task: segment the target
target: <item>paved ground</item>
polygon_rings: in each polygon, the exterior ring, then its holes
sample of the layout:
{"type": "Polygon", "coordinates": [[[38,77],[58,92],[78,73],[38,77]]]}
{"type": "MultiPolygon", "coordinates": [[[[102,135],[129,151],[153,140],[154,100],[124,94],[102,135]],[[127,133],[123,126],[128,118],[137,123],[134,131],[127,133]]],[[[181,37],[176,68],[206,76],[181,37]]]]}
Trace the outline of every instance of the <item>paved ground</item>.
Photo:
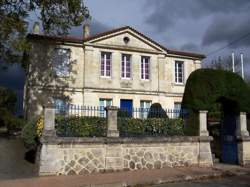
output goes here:
{"type": "Polygon", "coordinates": [[[23,178],[34,177],[37,169],[37,167],[33,164],[29,162],[24,159],[26,150],[23,145],[23,143],[20,138],[12,138],[1,135],[0,136],[0,180],[7,179],[12,179],[23,178]]]}
{"type": "Polygon", "coordinates": [[[173,183],[157,185],[153,185],[152,187],[250,187],[250,175],[241,175],[243,176],[228,177],[220,179],[214,179],[199,181],[189,182],[177,183],[173,183]]]}

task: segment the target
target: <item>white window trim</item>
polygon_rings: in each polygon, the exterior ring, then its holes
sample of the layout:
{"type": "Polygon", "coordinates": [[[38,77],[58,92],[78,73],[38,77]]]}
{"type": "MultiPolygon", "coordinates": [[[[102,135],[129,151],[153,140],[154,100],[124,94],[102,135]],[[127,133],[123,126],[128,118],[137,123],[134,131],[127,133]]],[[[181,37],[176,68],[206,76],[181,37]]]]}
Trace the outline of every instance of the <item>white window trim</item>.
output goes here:
{"type": "Polygon", "coordinates": [[[128,54],[123,54],[125,53],[121,54],[121,71],[120,75],[121,79],[126,80],[131,80],[132,78],[132,55],[128,54]],[[122,69],[123,55],[125,55],[125,59],[128,57],[126,56],[130,56],[130,77],[126,77],[127,69],[126,66],[127,61],[125,61],[124,68],[124,75],[125,77],[122,77],[122,69]]]}
{"type": "Polygon", "coordinates": [[[140,69],[140,79],[144,81],[150,81],[151,76],[150,72],[151,74],[151,68],[150,70],[151,66],[151,58],[148,56],[141,56],[140,69]],[[145,74],[146,76],[145,65],[145,59],[148,58],[149,62],[148,60],[149,66],[149,78],[148,79],[144,78],[146,77],[145,74]],[[143,70],[145,71],[143,73],[144,75],[142,79],[142,74],[141,63],[143,63],[143,70]],[[143,58],[143,62],[142,61],[143,58]]]}
{"type": "Polygon", "coordinates": [[[112,73],[112,53],[110,52],[109,52],[102,51],[100,57],[101,55],[100,62],[101,62],[100,65],[100,77],[102,78],[106,78],[110,79],[112,76],[111,77],[112,73]],[[107,76],[106,64],[107,56],[106,58],[107,54],[108,53],[110,53],[110,76],[107,76]],[[103,52],[105,56],[104,61],[104,75],[101,74],[101,68],[102,58],[102,54],[103,52]]]}
{"type": "MultiPolygon", "coordinates": [[[[174,83],[177,85],[184,85],[185,83],[185,68],[184,61],[179,60],[175,60],[174,63],[174,83]],[[182,64],[182,78],[183,82],[178,82],[178,78],[179,78],[178,76],[176,80],[176,64],[177,62],[181,62],[182,64]]],[[[177,70],[177,76],[178,74],[178,68],[177,70]]]]}

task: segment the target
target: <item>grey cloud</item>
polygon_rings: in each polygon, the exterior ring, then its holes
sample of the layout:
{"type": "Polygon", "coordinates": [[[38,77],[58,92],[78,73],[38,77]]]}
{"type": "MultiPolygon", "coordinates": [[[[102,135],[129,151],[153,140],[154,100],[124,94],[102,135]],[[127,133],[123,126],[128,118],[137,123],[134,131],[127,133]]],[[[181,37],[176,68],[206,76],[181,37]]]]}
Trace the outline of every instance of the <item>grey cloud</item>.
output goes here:
{"type": "Polygon", "coordinates": [[[231,48],[244,47],[250,47],[250,18],[248,13],[244,14],[238,14],[237,16],[233,15],[222,15],[215,18],[214,18],[212,22],[208,27],[204,35],[202,43],[203,46],[206,46],[218,43],[223,43],[228,44],[233,41],[235,41],[234,45],[230,45],[231,48]],[[247,36],[238,41],[236,40],[244,36],[247,36]]]}
{"type": "Polygon", "coordinates": [[[148,11],[152,10],[151,11],[145,21],[148,24],[154,26],[157,31],[160,32],[167,30],[177,22],[180,20],[190,19],[199,19],[205,16],[212,14],[224,13],[227,14],[233,12],[233,13],[242,12],[248,12],[250,7],[250,0],[215,0],[217,1],[207,0],[179,0],[171,1],[173,0],[158,1],[154,1],[148,0],[145,6],[148,7],[148,11]]]}
{"type": "MultiPolygon", "coordinates": [[[[110,29],[110,27],[94,19],[90,24],[90,27],[91,35],[97,34],[97,33],[106,31],[110,29]]],[[[75,27],[71,29],[70,35],[72,35],[76,36],[81,37],[83,33],[83,27],[81,26],[77,26],[79,27],[75,27]]]]}
{"type": "Polygon", "coordinates": [[[180,49],[185,51],[194,52],[200,52],[200,47],[194,43],[187,43],[183,45],[180,49]]]}

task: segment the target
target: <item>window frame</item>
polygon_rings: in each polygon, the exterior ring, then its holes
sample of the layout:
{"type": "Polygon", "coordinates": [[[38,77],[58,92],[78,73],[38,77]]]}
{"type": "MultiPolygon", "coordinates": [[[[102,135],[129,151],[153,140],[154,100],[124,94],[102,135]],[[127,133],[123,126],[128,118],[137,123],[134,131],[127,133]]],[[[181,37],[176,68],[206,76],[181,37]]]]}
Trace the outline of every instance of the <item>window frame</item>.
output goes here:
{"type": "Polygon", "coordinates": [[[140,69],[140,79],[144,81],[148,81],[150,80],[150,76],[151,70],[150,72],[151,67],[150,69],[151,65],[151,57],[149,56],[141,56],[140,69]],[[148,61],[148,78],[146,78],[146,63],[145,59],[149,60],[148,61]]]}
{"type": "Polygon", "coordinates": [[[150,109],[150,107],[148,108],[146,108],[146,106],[148,103],[151,107],[152,103],[152,100],[140,100],[140,110],[141,108],[140,117],[139,115],[140,119],[146,119],[150,109]],[[148,109],[145,111],[143,111],[143,109],[148,109]],[[143,102],[143,106],[142,108],[142,104],[143,102]]]}
{"type": "Polygon", "coordinates": [[[178,60],[176,60],[174,66],[174,80],[175,84],[182,85],[186,84],[185,83],[185,72],[184,68],[185,69],[184,65],[184,61],[178,60]],[[181,83],[179,80],[179,71],[178,64],[181,64],[182,66],[181,70],[182,72],[182,77],[181,75],[182,81],[181,83]]]}
{"type": "Polygon", "coordinates": [[[112,76],[112,52],[102,51],[101,51],[100,66],[100,77],[103,78],[111,78],[112,76]],[[109,54],[110,56],[110,75],[107,75],[107,65],[106,67],[107,63],[107,59],[106,55],[109,54]],[[104,75],[102,75],[102,62],[103,58],[102,58],[103,56],[102,55],[104,54],[106,58],[104,58],[104,71],[103,69],[104,75]]]}
{"type": "Polygon", "coordinates": [[[123,54],[125,53],[121,54],[121,73],[120,75],[121,79],[128,80],[132,79],[132,55],[130,54],[123,54]],[[131,63],[129,64],[130,70],[129,75],[130,73],[130,77],[127,77],[127,62],[131,63]],[[123,71],[123,57],[129,57],[129,61],[128,62],[126,58],[126,61],[124,63],[124,74],[123,71]],[[125,74],[124,75],[124,76],[121,75],[125,74]]]}
{"type": "Polygon", "coordinates": [[[56,77],[69,77],[71,72],[70,71],[70,66],[69,68],[71,56],[71,50],[70,48],[58,47],[59,48],[54,48],[53,52],[52,63],[52,69],[55,74],[56,77]],[[67,74],[65,70],[65,68],[63,71],[65,71],[65,72],[60,72],[59,74],[59,71],[62,71],[63,68],[64,64],[63,66],[62,56],[59,60],[61,61],[59,63],[54,61],[57,59],[55,59],[55,55],[59,56],[59,50],[63,50],[68,52],[67,55],[67,63],[65,63],[67,68],[67,74]],[[58,67],[58,66],[62,66],[63,67],[58,67]]]}
{"type": "Polygon", "coordinates": [[[113,104],[113,99],[111,98],[99,98],[99,102],[100,112],[100,116],[102,117],[106,117],[105,108],[105,107],[110,106],[114,105],[113,104]],[[102,107],[101,105],[101,101],[104,101],[104,105],[102,107]],[[107,105],[107,101],[110,101],[112,103],[109,105],[107,105]]]}

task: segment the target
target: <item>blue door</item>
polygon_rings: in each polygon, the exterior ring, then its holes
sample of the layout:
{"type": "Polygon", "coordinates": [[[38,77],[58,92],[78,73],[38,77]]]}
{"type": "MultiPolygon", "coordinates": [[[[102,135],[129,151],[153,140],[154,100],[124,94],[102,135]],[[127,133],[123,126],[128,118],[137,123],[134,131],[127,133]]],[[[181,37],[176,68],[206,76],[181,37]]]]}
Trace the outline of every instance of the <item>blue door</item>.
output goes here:
{"type": "Polygon", "coordinates": [[[236,133],[236,117],[235,115],[231,113],[232,114],[225,114],[223,121],[221,132],[222,151],[222,162],[230,164],[237,164],[238,162],[238,155],[236,133]]]}
{"type": "Polygon", "coordinates": [[[126,113],[127,117],[132,117],[133,103],[133,101],[131,100],[121,99],[120,102],[120,108],[123,113],[126,113]]]}

